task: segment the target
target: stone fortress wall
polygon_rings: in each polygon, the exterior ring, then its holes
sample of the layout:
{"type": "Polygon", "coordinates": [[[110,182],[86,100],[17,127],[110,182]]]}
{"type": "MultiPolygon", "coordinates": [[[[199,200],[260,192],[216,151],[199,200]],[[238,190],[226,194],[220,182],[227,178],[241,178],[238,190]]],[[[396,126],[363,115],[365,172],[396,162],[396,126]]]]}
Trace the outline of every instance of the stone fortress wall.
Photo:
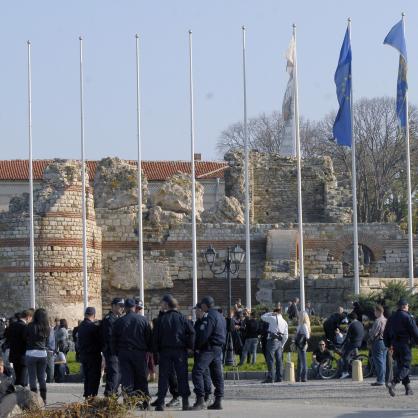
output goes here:
{"type": "MultiPolygon", "coordinates": [[[[35,196],[36,282],[39,305],[45,305],[54,314],[74,321],[82,315],[81,184],[79,163],[72,161],[55,161],[45,171],[42,186],[35,196]]],[[[116,158],[105,158],[98,164],[94,181],[94,190],[88,189],[88,223],[90,304],[107,309],[113,296],[138,296],[138,248],[136,167],[116,158]]],[[[253,300],[262,303],[285,302],[298,294],[297,263],[295,160],[277,155],[252,152],[251,157],[251,269],[253,300]]],[[[349,190],[339,188],[330,159],[304,160],[303,174],[305,213],[305,269],[307,298],[312,300],[323,315],[335,309],[336,304],[349,301],[353,290],[352,258],[351,198],[349,190]]],[[[156,313],[160,298],[166,292],[175,293],[184,311],[188,311],[192,305],[191,212],[191,180],[189,175],[179,172],[170,179],[150,198],[145,177],[142,184],[143,196],[145,303],[151,314],[156,313]]],[[[245,249],[245,234],[243,211],[243,162],[241,153],[226,154],[229,167],[225,174],[225,195],[211,208],[203,209],[203,189],[198,181],[196,187],[198,266],[198,295],[212,294],[221,306],[226,307],[228,292],[227,282],[223,276],[214,278],[204,260],[203,253],[211,243],[222,260],[228,247],[238,244],[245,249]]],[[[9,212],[0,214],[0,293],[8,296],[0,299],[0,312],[10,314],[17,308],[27,307],[29,302],[29,275],[27,195],[12,199],[9,212]]],[[[361,259],[362,291],[380,289],[388,279],[407,277],[407,238],[396,224],[366,224],[358,226],[361,259]]],[[[245,299],[245,265],[233,280],[232,295],[245,299]]]]}

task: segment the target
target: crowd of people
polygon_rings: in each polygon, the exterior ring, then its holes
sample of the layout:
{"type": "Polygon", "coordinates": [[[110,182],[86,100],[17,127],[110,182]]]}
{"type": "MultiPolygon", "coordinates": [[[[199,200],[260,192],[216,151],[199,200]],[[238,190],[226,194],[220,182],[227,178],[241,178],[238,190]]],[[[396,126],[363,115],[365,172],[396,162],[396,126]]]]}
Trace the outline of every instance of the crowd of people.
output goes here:
{"type": "MultiPolygon", "coordinates": [[[[168,406],[182,405],[182,410],[221,409],[224,393],[223,364],[227,364],[228,355],[232,353],[232,364],[239,368],[246,362],[256,364],[259,344],[267,366],[267,373],[263,383],[281,382],[283,378],[283,353],[286,342],[291,338],[293,350],[297,352],[296,381],[306,382],[308,378],[307,350],[312,334],[310,319],[315,311],[309,302],[301,312],[298,299],[289,302],[283,313],[281,303],[270,312],[263,312],[259,318],[238,300],[226,319],[211,296],[203,298],[194,308],[193,320],[180,313],[177,300],[168,293],[162,298],[158,317],[148,322],[143,311],[143,302],[137,298],[113,298],[110,310],[102,320],[97,320],[95,307],[86,308],[84,318],[73,330],[72,337],[77,360],[81,363],[85,398],[97,396],[104,366],[106,370],[105,396],[122,395],[125,399],[136,397],[139,408],[148,409],[151,405],[159,412],[168,406]],[[155,365],[159,366],[158,391],[152,403],[147,381],[155,379],[155,365]],[[196,398],[193,405],[189,404],[191,393],[188,377],[188,358],[193,356],[192,382],[196,398]],[[165,399],[168,390],[173,399],[166,405],[165,399]],[[289,325],[295,326],[294,336],[289,336],[289,325]],[[239,363],[235,365],[235,355],[239,355],[239,363]],[[209,404],[214,386],[214,400],[209,404]]],[[[352,312],[348,314],[341,307],[323,322],[324,337],[312,353],[312,376],[317,377],[321,366],[332,359],[331,348],[338,347],[342,356],[342,379],[349,377],[350,362],[367,340],[377,375],[373,386],[387,386],[390,395],[395,397],[397,384],[402,383],[405,387],[405,395],[412,395],[409,378],[411,359],[411,344],[418,341],[418,331],[415,321],[409,313],[408,300],[400,299],[397,310],[390,316],[380,304],[374,308],[372,327],[366,332],[362,322],[363,316],[359,303],[354,303],[352,312]],[[392,360],[396,362],[396,370],[393,374],[392,360]]],[[[47,381],[63,381],[66,370],[66,356],[71,347],[70,336],[66,319],[56,318],[51,325],[46,309],[39,308],[35,310],[29,309],[14,316],[8,322],[0,319],[0,340],[4,339],[0,361],[0,397],[14,385],[29,386],[31,391],[38,392],[46,403],[47,381]]]]}

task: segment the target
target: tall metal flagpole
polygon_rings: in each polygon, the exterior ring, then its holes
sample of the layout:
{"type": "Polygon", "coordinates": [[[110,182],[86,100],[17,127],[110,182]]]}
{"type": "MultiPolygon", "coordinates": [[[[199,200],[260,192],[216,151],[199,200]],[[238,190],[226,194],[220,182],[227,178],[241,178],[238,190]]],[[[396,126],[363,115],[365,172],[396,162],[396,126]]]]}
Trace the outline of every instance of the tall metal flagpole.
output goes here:
{"type": "Polygon", "coordinates": [[[195,169],[194,146],[194,102],[193,79],[193,67],[192,44],[192,31],[189,29],[189,62],[190,106],[190,128],[191,150],[191,166],[192,188],[192,263],[193,295],[192,302],[194,307],[197,303],[198,294],[197,289],[197,256],[196,233],[196,217],[195,194],[195,169]]]}
{"type": "Polygon", "coordinates": [[[303,239],[303,224],[302,207],[301,166],[300,132],[299,125],[299,115],[298,92],[297,56],[296,29],[296,25],[293,23],[293,32],[295,48],[294,53],[294,103],[295,125],[296,146],[297,168],[297,179],[298,201],[298,224],[299,244],[298,248],[299,254],[299,263],[300,285],[300,303],[301,311],[305,311],[305,294],[304,271],[304,262],[303,239]]]}
{"type": "MultiPolygon", "coordinates": [[[[405,133],[406,147],[406,154],[407,176],[407,193],[408,215],[408,238],[409,260],[409,285],[412,290],[414,287],[414,262],[413,239],[413,235],[412,204],[412,192],[411,181],[410,158],[410,150],[409,127],[409,118],[408,111],[409,113],[408,94],[408,90],[405,93],[406,121],[405,133]]],[[[405,13],[402,13],[402,19],[403,25],[404,37],[405,39],[405,13]]]]}
{"type": "MultiPolygon", "coordinates": [[[[356,146],[354,136],[354,110],[353,106],[354,104],[352,82],[352,78],[351,80],[350,104],[351,110],[351,138],[352,142],[351,146],[352,154],[352,190],[353,220],[353,246],[354,268],[354,294],[359,296],[360,292],[359,267],[358,234],[357,204],[357,195],[356,172],[356,146]]],[[[351,47],[351,18],[348,18],[348,28],[350,43],[351,47]]]]}
{"type": "Polygon", "coordinates": [[[84,117],[83,96],[84,92],[83,87],[83,39],[80,35],[79,39],[80,49],[80,117],[81,139],[81,160],[82,168],[81,166],[82,182],[82,240],[83,262],[83,293],[84,311],[88,306],[88,281],[87,258],[87,244],[86,221],[86,199],[85,168],[85,152],[84,129],[84,117]]]}
{"type": "Polygon", "coordinates": [[[245,26],[242,26],[243,73],[243,101],[244,123],[244,133],[245,155],[245,225],[246,247],[246,305],[248,309],[251,309],[252,304],[251,297],[251,253],[250,230],[250,211],[249,188],[249,147],[248,140],[247,117],[247,102],[246,79],[246,30],[245,26]]]}
{"type": "Polygon", "coordinates": [[[33,198],[33,166],[32,143],[32,87],[31,64],[31,42],[27,40],[27,50],[28,72],[28,128],[29,150],[29,201],[30,223],[30,295],[30,301],[32,309],[36,307],[35,271],[34,260],[34,221],[33,198]]]}
{"type": "MultiPolygon", "coordinates": [[[[142,172],[141,141],[140,130],[141,126],[140,111],[140,69],[139,46],[139,35],[136,33],[136,83],[137,91],[136,89],[137,99],[137,164],[138,172],[137,170],[138,196],[138,265],[139,283],[140,297],[143,303],[145,303],[144,296],[144,284],[143,261],[143,236],[142,213],[142,172]]],[[[145,308],[141,311],[144,312],[145,308]]]]}

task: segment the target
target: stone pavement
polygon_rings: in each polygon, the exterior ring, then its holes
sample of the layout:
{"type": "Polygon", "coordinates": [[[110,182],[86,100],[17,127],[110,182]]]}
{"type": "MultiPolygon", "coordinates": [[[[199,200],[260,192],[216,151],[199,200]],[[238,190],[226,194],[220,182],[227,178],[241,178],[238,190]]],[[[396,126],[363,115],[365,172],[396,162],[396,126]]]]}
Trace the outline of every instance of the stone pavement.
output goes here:
{"type": "MultiPolygon", "coordinates": [[[[414,396],[405,397],[402,386],[398,389],[396,398],[390,398],[385,388],[374,388],[369,385],[374,380],[368,380],[362,383],[355,383],[349,380],[341,381],[319,381],[315,380],[307,383],[297,383],[292,385],[283,383],[265,385],[252,381],[241,381],[235,384],[229,380],[226,384],[226,391],[223,411],[181,412],[179,408],[158,412],[137,413],[137,417],[162,417],[166,418],[195,417],[226,417],[231,418],[240,417],[273,417],[300,418],[305,417],[314,418],[318,417],[325,418],[418,418],[418,380],[412,381],[414,396]]],[[[48,388],[48,403],[68,402],[81,400],[82,384],[50,384],[48,388]]],[[[155,394],[157,389],[154,383],[150,388],[151,394],[155,394]]]]}

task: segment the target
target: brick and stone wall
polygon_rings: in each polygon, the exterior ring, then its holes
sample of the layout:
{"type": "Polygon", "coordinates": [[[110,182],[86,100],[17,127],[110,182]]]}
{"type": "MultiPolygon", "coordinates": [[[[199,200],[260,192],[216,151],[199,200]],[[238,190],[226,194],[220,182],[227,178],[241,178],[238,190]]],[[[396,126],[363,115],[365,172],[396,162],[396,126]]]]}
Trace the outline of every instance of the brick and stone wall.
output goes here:
{"type": "MultiPolygon", "coordinates": [[[[79,163],[72,161],[56,161],[45,171],[42,186],[35,194],[34,216],[35,238],[35,262],[36,300],[37,306],[47,308],[51,318],[58,317],[67,319],[72,326],[83,314],[82,244],[81,193],[82,193],[80,167],[79,163]]],[[[29,272],[29,227],[28,194],[12,199],[10,206],[11,211],[0,214],[0,295],[1,293],[0,310],[3,315],[11,315],[15,312],[30,307],[29,272]]],[[[101,312],[101,230],[96,225],[92,191],[89,187],[87,191],[87,233],[89,289],[89,304],[97,307],[99,316],[101,312]]]]}

